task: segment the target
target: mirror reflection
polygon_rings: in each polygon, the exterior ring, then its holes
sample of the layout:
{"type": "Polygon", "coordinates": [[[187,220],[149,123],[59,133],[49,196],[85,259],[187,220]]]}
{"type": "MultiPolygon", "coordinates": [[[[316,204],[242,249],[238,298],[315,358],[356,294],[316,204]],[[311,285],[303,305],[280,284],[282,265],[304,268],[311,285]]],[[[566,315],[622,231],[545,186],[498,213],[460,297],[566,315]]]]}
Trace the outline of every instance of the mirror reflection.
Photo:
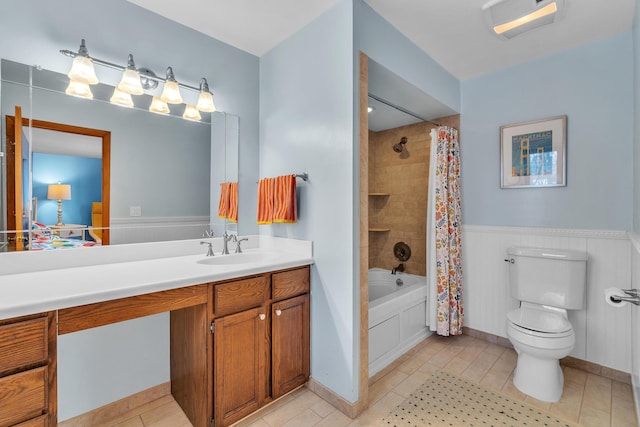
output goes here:
{"type": "Polygon", "coordinates": [[[201,122],[184,120],[177,111],[178,117],[154,114],[147,110],[151,95],[135,96],[136,108],[125,108],[108,103],[114,88],[104,84],[93,86],[94,100],[81,99],[64,94],[68,79],[66,75],[3,60],[1,64],[2,162],[0,169],[1,191],[0,251],[54,248],[197,238],[206,230],[214,229],[217,235],[237,229],[237,223],[217,215],[221,183],[238,181],[238,117],[221,112],[203,113],[201,122]]]}

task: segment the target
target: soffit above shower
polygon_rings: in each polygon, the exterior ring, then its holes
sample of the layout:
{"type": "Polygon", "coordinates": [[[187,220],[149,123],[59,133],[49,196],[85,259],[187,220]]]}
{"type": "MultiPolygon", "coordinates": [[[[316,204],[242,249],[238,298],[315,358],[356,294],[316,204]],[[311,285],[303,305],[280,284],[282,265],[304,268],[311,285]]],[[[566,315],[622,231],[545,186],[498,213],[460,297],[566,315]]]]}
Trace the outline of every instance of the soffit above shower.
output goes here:
{"type": "Polygon", "coordinates": [[[375,107],[374,111],[369,114],[369,129],[376,132],[421,122],[425,120],[431,120],[456,114],[458,113],[432,97],[373,60],[368,59],[369,93],[393,105],[398,106],[404,110],[415,114],[411,115],[369,97],[369,106],[375,107]]]}

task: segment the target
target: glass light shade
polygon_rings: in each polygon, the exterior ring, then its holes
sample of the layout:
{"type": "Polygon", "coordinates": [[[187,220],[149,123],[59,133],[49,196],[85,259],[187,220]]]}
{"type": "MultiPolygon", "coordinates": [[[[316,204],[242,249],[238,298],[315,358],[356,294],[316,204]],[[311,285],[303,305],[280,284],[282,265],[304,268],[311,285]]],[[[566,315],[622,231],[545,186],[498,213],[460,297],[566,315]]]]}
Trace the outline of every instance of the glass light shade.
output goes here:
{"type": "Polygon", "coordinates": [[[180,91],[179,87],[178,82],[174,81],[165,81],[163,91],[161,95],[161,101],[172,104],[181,104],[183,101],[180,91]]]}
{"type": "Polygon", "coordinates": [[[152,102],[149,108],[149,111],[160,114],[168,114],[170,111],[168,106],[167,103],[166,103],[156,96],[154,96],[152,100],[152,102]]]}
{"type": "Polygon", "coordinates": [[[216,110],[213,100],[213,96],[211,92],[202,91],[200,93],[198,101],[196,106],[197,110],[205,112],[215,112],[216,110]]]}
{"type": "Polygon", "coordinates": [[[140,74],[135,70],[130,69],[126,69],[123,73],[122,79],[118,85],[118,88],[120,91],[128,93],[132,95],[142,95],[144,92],[141,83],[140,78],[140,74]]]}
{"type": "Polygon", "coordinates": [[[184,111],[183,118],[188,120],[197,121],[201,120],[201,116],[199,112],[194,105],[191,104],[187,104],[184,111]]]}
{"type": "Polygon", "coordinates": [[[47,199],[60,200],[71,200],[71,186],[68,184],[50,184],[48,186],[47,199]]]}
{"type": "Polygon", "coordinates": [[[97,84],[99,81],[94,71],[93,62],[91,58],[79,55],[74,58],[72,67],[68,74],[70,80],[87,84],[97,84]]]}
{"type": "Polygon", "coordinates": [[[134,106],[132,99],[130,94],[122,91],[116,87],[112,96],[109,101],[113,104],[130,108],[134,106]]]}
{"type": "Polygon", "coordinates": [[[65,92],[66,94],[82,98],[93,99],[93,95],[88,84],[81,82],[71,80],[65,92]]]}

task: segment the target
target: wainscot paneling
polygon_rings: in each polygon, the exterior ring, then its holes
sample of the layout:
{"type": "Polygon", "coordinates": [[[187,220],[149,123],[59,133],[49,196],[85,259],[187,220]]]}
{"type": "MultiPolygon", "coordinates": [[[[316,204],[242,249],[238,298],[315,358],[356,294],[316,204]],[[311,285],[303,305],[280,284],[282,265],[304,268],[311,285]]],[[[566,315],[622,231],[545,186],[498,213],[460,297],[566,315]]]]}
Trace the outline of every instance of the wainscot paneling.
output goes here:
{"type": "Polygon", "coordinates": [[[149,242],[179,240],[200,238],[205,230],[209,230],[209,218],[206,216],[197,216],[195,217],[144,217],[122,218],[111,218],[111,227],[110,232],[111,244],[142,243],[149,242]]]}
{"type": "Polygon", "coordinates": [[[506,248],[517,246],[580,250],[589,253],[586,309],[577,311],[569,311],[569,318],[576,332],[576,344],[570,356],[626,372],[632,372],[631,355],[631,321],[632,309],[630,305],[619,308],[610,307],[604,299],[604,289],[611,286],[631,288],[631,243],[626,231],[609,231],[483,226],[465,225],[463,229],[463,254],[465,326],[506,338],[506,313],[519,305],[518,301],[510,297],[506,248]]]}
{"type": "MultiPolygon", "coordinates": [[[[640,306],[631,310],[632,314],[631,330],[632,336],[632,382],[637,414],[640,414],[640,306]]],[[[631,265],[632,287],[636,289],[640,289],[640,234],[636,233],[630,233],[630,239],[632,244],[631,253],[631,265]]]]}

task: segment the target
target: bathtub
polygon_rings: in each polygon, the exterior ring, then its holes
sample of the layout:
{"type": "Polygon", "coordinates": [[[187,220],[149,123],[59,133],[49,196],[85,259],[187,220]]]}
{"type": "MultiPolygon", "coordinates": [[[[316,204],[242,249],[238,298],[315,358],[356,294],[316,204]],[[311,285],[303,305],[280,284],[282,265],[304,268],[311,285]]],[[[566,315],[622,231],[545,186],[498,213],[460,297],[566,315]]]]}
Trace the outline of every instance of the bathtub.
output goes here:
{"type": "Polygon", "coordinates": [[[374,375],[432,333],[427,326],[427,301],[428,289],[425,277],[410,274],[400,273],[392,275],[390,271],[372,267],[368,272],[369,293],[369,377],[374,375]]]}

